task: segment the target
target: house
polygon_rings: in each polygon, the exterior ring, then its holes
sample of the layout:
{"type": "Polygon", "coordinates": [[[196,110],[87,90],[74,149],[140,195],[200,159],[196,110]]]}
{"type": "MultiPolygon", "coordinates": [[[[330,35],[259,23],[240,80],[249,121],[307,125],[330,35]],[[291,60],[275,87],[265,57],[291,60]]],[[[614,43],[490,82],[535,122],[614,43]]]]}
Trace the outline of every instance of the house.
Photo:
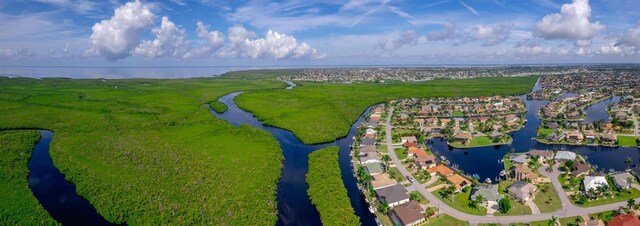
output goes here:
{"type": "Polygon", "coordinates": [[[378,127],[378,123],[374,121],[369,120],[366,125],[368,129],[369,128],[374,128],[378,127]]]}
{"type": "Polygon", "coordinates": [[[381,115],[377,113],[372,114],[369,118],[369,120],[375,122],[379,122],[381,118],[381,115]]]}
{"type": "Polygon", "coordinates": [[[528,179],[532,181],[536,180],[539,176],[531,170],[527,165],[528,164],[514,164],[511,171],[511,175],[513,179],[518,180],[526,180],[528,179]]]}
{"type": "Polygon", "coordinates": [[[593,132],[585,132],[584,137],[586,141],[590,142],[594,141],[597,137],[597,135],[593,132]]]}
{"type": "Polygon", "coordinates": [[[523,181],[519,180],[510,185],[508,189],[508,193],[513,196],[516,200],[523,202],[526,202],[533,199],[534,195],[537,190],[536,186],[530,183],[523,181]]]}
{"type": "Polygon", "coordinates": [[[558,151],[555,156],[554,159],[557,161],[575,160],[576,156],[576,154],[572,152],[566,151],[558,151]]]}
{"type": "Polygon", "coordinates": [[[400,184],[396,184],[394,185],[377,189],[374,190],[378,198],[382,202],[387,203],[389,207],[392,207],[409,202],[409,196],[404,186],[400,184]]]}
{"type": "Polygon", "coordinates": [[[585,176],[584,180],[583,181],[584,189],[585,193],[588,193],[590,189],[597,190],[599,187],[608,186],[608,184],[605,177],[603,176],[585,176]]]}
{"type": "Polygon", "coordinates": [[[528,161],[528,156],[525,154],[521,154],[517,155],[511,156],[510,160],[514,163],[527,163],[528,161]]]}
{"type": "Polygon", "coordinates": [[[494,131],[491,132],[489,136],[490,138],[495,139],[502,139],[504,136],[505,135],[499,132],[494,130],[494,131]]]}
{"type": "Polygon", "coordinates": [[[612,175],[614,179],[615,184],[618,188],[625,189],[629,189],[630,187],[630,181],[634,181],[634,178],[630,173],[626,172],[623,172],[615,174],[612,175]]]}
{"type": "Polygon", "coordinates": [[[372,138],[364,138],[360,140],[360,146],[371,145],[375,145],[377,144],[377,140],[372,138]]]}
{"type": "Polygon", "coordinates": [[[470,133],[462,132],[463,133],[458,133],[455,137],[455,142],[458,142],[462,144],[466,144],[470,143],[471,139],[472,139],[472,135],[470,133]]]}
{"type": "Polygon", "coordinates": [[[359,159],[362,164],[376,162],[380,162],[380,157],[377,152],[373,152],[371,153],[367,153],[366,155],[362,156],[359,157],[359,159]]]}
{"type": "Polygon", "coordinates": [[[471,182],[465,178],[457,174],[452,174],[454,175],[449,176],[446,178],[454,187],[456,191],[460,191],[463,188],[471,185],[471,182]]]}
{"type": "Polygon", "coordinates": [[[518,118],[517,116],[513,114],[510,114],[505,116],[505,121],[508,122],[515,122],[518,118]]]}
{"type": "Polygon", "coordinates": [[[567,141],[572,142],[579,142],[585,139],[582,133],[576,132],[568,132],[566,136],[567,141]]]}
{"type": "Polygon", "coordinates": [[[413,120],[414,124],[418,125],[420,127],[424,126],[425,122],[425,119],[419,118],[413,120]]]}
{"type": "Polygon", "coordinates": [[[418,146],[418,144],[414,142],[411,143],[407,142],[408,143],[404,143],[402,146],[406,148],[410,148],[409,149],[413,147],[417,148],[418,146]]]}
{"type": "Polygon", "coordinates": [[[384,172],[384,169],[382,163],[378,162],[371,162],[363,164],[362,165],[369,174],[369,175],[373,175],[372,176],[380,174],[384,172]]]}
{"type": "Polygon", "coordinates": [[[607,223],[608,226],[640,226],[640,219],[637,217],[632,213],[628,214],[620,215],[614,217],[610,220],[607,223]]]}
{"type": "Polygon", "coordinates": [[[417,143],[417,138],[414,136],[404,136],[406,137],[401,137],[401,141],[403,144],[406,143],[417,143]]]}
{"type": "Polygon", "coordinates": [[[427,173],[428,172],[433,176],[435,176],[437,172],[438,173],[443,176],[446,177],[450,176],[454,174],[454,171],[446,166],[441,164],[431,168],[427,169],[427,173]]]}
{"type": "Polygon", "coordinates": [[[549,122],[551,123],[547,123],[547,127],[550,129],[555,130],[559,128],[559,124],[556,122],[549,122]]]}
{"type": "Polygon", "coordinates": [[[553,158],[553,152],[551,151],[545,150],[541,150],[533,149],[528,152],[529,156],[536,157],[538,157],[538,159],[540,162],[544,162],[548,160],[553,158]]]}
{"type": "Polygon", "coordinates": [[[432,168],[436,166],[436,157],[432,155],[429,155],[425,156],[420,156],[415,158],[414,161],[415,164],[418,165],[423,169],[427,169],[432,168]]]}
{"type": "Polygon", "coordinates": [[[503,198],[502,195],[499,194],[498,189],[498,185],[496,184],[481,184],[483,185],[478,185],[473,188],[471,198],[472,200],[476,200],[476,199],[479,195],[483,197],[485,202],[481,203],[487,207],[491,207],[497,205],[499,200],[503,198]]]}
{"type": "Polygon", "coordinates": [[[420,204],[414,201],[410,201],[406,203],[395,207],[389,212],[389,217],[394,224],[394,225],[411,226],[415,225],[419,225],[426,221],[425,215],[422,213],[424,210],[420,205],[420,204]]]}
{"type": "Polygon", "coordinates": [[[397,184],[397,181],[393,179],[390,178],[388,174],[384,173],[381,174],[375,175],[374,174],[371,184],[375,191],[375,189],[377,189],[391,186],[397,184]]]}
{"type": "Polygon", "coordinates": [[[372,145],[368,145],[364,146],[361,146],[358,150],[358,156],[360,157],[364,157],[371,153],[376,153],[377,155],[377,150],[376,146],[372,145]]]}
{"type": "Polygon", "coordinates": [[[424,150],[421,148],[413,147],[409,147],[408,151],[407,152],[409,158],[425,157],[428,156],[428,155],[425,150],[424,150]]]}
{"type": "Polygon", "coordinates": [[[602,135],[601,138],[603,142],[615,143],[617,140],[617,136],[614,134],[610,133],[606,133],[602,135]]]}
{"type": "Polygon", "coordinates": [[[586,163],[583,163],[579,161],[575,161],[571,169],[571,174],[573,177],[577,177],[584,176],[588,174],[590,170],[590,166],[586,163]]]}

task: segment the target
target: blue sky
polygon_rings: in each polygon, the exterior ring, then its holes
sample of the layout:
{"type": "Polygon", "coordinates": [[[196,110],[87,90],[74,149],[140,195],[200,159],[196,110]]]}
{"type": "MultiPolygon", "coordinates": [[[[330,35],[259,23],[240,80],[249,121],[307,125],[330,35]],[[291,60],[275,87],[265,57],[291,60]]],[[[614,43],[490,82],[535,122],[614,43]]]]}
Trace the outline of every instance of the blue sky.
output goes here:
{"type": "Polygon", "coordinates": [[[0,2],[0,66],[38,65],[89,66],[223,66],[246,65],[320,65],[483,64],[640,62],[640,0],[467,0],[461,1],[395,0],[347,0],[343,1],[285,0],[280,1],[258,0],[243,1],[185,0],[156,1],[17,0],[0,2]]]}

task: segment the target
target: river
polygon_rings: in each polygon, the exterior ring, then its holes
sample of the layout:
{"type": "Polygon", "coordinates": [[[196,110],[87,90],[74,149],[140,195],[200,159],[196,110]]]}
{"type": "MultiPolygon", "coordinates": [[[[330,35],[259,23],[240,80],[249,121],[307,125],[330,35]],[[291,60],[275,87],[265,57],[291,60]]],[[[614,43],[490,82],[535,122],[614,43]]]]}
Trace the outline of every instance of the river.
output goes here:
{"type": "Polygon", "coordinates": [[[75,185],[67,181],[64,176],[54,165],[49,152],[51,140],[54,134],[50,131],[42,130],[40,133],[40,140],[35,146],[32,156],[28,164],[29,174],[28,178],[29,186],[32,192],[44,209],[56,220],[64,225],[88,225],[89,221],[91,225],[112,225],[104,219],[88,201],[76,193],[76,189],[75,185]]]}

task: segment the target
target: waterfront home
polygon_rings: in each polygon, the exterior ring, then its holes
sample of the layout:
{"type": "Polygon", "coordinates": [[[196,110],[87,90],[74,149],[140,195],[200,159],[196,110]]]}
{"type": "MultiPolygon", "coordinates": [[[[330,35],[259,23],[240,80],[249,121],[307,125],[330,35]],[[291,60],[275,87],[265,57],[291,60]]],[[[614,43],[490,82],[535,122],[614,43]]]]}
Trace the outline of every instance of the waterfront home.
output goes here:
{"type": "Polygon", "coordinates": [[[423,224],[426,220],[425,216],[422,212],[425,210],[420,206],[420,204],[414,201],[410,201],[406,203],[395,207],[389,212],[389,217],[394,224],[395,225],[410,226],[423,224]]]}
{"type": "Polygon", "coordinates": [[[428,155],[424,156],[421,156],[417,157],[414,159],[414,163],[419,166],[423,169],[427,169],[432,168],[436,166],[436,157],[432,155],[428,155]]]}
{"type": "Polygon", "coordinates": [[[640,226],[640,219],[632,213],[628,213],[630,214],[619,215],[614,217],[610,220],[607,223],[608,226],[640,226]]]}
{"type": "Polygon", "coordinates": [[[571,175],[574,177],[586,176],[589,172],[590,171],[590,167],[587,163],[583,163],[579,161],[575,161],[571,169],[571,175]]]}
{"type": "Polygon", "coordinates": [[[614,134],[610,133],[606,133],[602,135],[601,138],[603,142],[611,143],[615,143],[617,140],[617,136],[614,134]]]}
{"type": "Polygon", "coordinates": [[[362,165],[368,173],[368,174],[373,176],[376,175],[380,174],[384,172],[384,169],[382,163],[378,162],[371,162],[363,164],[362,165]]]}
{"type": "Polygon", "coordinates": [[[366,127],[369,128],[376,128],[378,127],[378,123],[374,121],[369,120],[368,122],[367,120],[366,127]]]}
{"type": "Polygon", "coordinates": [[[462,132],[455,135],[454,141],[459,143],[464,144],[464,145],[469,144],[472,138],[472,135],[469,133],[466,132],[462,132]]]}
{"type": "Polygon", "coordinates": [[[505,116],[505,120],[508,124],[510,122],[514,122],[519,119],[518,118],[517,116],[513,114],[510,114],[505,116]]]}
{"type": "Polygon", "coordinates": [[[372,145],[368,145],[364,146],[361,146],[358,150],[358,156],[361,157],[365,157],[370,154],[373,153],[377,154],[377,150],[376,146],[372,145]]]}
{"type": "Polygon", "coordinates": [[[389,207],[392,207],[409,202],[409,196],[407,195],[407,191],[403,185],[399,184],[394,185],[374,190],[379,200],[384,203],[387,203],[389,207]]]}
{"type": "Polygon", "coordinates": [[[623,172],[615,174],[612,175],[614,179],[615,184],[618,188],[625,189],[629,189],[630,187],[630,182],[634,181],[634,178],[630,173],[626,172],[623,172]]]}
{"type": "Polygon", "coordinates": [[[508,189],[508,193],[514,197],[517,200],[521,202],[526,202],[530,200],[533,200],[536,190],[537,192],[537,187],[534,185],[530,183],[523,181],[519,180],[510,185],[508,189]]]}
{"type": "Polygon", "coordinates": [[[489,136],[490,138],[495,139],[502,139],[504,137],[504,133],[503,135],[502,133],[495,130],[493,131],[489,134],[489,136]]]}
{"type": "Polygon", "coordinates": [[[376,145],[377,144],[377,140],[373,138],[362,138],[360,141],[360,146],[372,145],[376,145]]]}
{"type": "Polygon", "coordinates": [[[513,179],[518,180],[529,180],[534,181],[538,179],[538,175],[531,170],[527,165],[528,164],[514,164],[511,171],[511,175],[513,179]]]}
{"type": "Polygon", "coordinates": [[[380,157],[377,152],[370,152],[363,156],[360,156],[359,159],[361,163],[361,164],[377,162],[380,162],[380,157]]]}
{"type": "Polygon", "coordinates": [[[568,151],[558,151],[555,156],[554,159],[557,161],[562,162],[560,161],[573,160],[571,161],[575,160],[576,156],[576,154],[572,152],[568,151]]]}
{"type": "Polygon", "coordinates": [[[417,138],[414,136],[404,136],[406,137],[401,137],[401,141],[403,144],[406,143],[417,143],[417,138]]]}
{"type": "Polygon", "coordinates": [[[500,195],[498,191],[499,187],[497,184],[482,184],[474,187],[471,194],[471,198],[472,200],[476,200],[478,196],[480,196],[484,198],[482,205],[489,208],[498,204],[498,200],[503,199],[502,195],[500,195]]]}
{"type": "Polygon", "coordinates": [[[376,123],[380,121],[381,118],[381,114],[373,113],[375,114],[372,114],[369,118],[370,121],[376,122],[376,123]]]}
{"type": "Polygon", "coordinates": [[[597,136],[594,132],[588,131],[589,132],[585,132],[584,135],[585,141],[590,142],[592,142],[596,140],[597,136]]]}
{"type": "Polygon", "coordinates": [[[525,154],[520,154],[516,155],[512,155],[510,159],[513,163],[527,163],[528,161],[528,156],[525,154]]]}
{"type": "Polygon", "coordinates": [[[397,184],[397,181],[393,179],[391,179],[387,173],[381,173],[383,174],[374,175],[371,184],[375,191],[375,189],[377,189],[391,186],[397,184]]]}
{"type": "Polygon", "coordinates": [[[471,185],[471,182],[465,178],[457,174],[452,174],[454,175],[449,176],[446,178],[448,182],[449,182],[454,186],[455,190],[455,191],[459,191],[463,188],[471,185]]]}
{"type": "Polygon", "coordinates": [[[529,151],[528,154],[533,157],[538,157],[538,161],[542,163],[543,163],[553,158],[553,152],[551,151],[545,150],[541,150],[533,149],[529,151]]]}
{"type": "Polygon", "coordinates": [[[437,173],[445,177],[446,177],[450,176],[454,174],[454,171],[446,166],[441,164],[431,168],[427,169],[427,173],[428,172],[433,176],[437,175],[435,174],[437,173]]]}
{"type": "Polygon", "coordinates": [[[566,134],[566,138],[568,142],[579,142],[585,139],[582,133],[578,132],[569,132],[566,134]]]}
{"type": "Polygon", "coordinates": [[[592,189],[597,191],[599,187],[608,186],[608,184],[606,178],[603,176],[585,176],[583,182],[584,188],[584,192],[587,193],[592,189]]]}

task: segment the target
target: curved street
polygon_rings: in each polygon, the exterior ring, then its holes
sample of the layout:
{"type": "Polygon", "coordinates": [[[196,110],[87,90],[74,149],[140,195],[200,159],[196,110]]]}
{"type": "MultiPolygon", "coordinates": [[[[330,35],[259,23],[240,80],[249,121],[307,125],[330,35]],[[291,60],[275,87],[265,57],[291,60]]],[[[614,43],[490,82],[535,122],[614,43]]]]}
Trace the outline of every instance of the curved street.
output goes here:
{"type": "MultiPolygon", "coordinates": [[[[429,201],[431,206],[438,208],[438,214],[446,214],[455,218],[467,221],[472,225],[480,223],[497,223],[501,224],[520,223],[526,223],[536,221],[550,220],[553,216],[560,218],[579,216],[583,216],[588,214],[601,212],[618,209],[627,205],[627,201],[585,208],[576,206],[571,203],[567,195],[564,191],[558,179],[560,171],[556,168],[549,173],[540,168],[539,172],[550,178],[554,187],[560,198],[562,204],[562,208],[552,213],[542,213],[526,215],[508,216],[491,216],[493,215],[482,216],[467,214],[450,207],[426,189],[427,184],[421,184],[416,181],[410,184],[407,189],[418,191],[429,201]]],[[[385,136],[388,153],[394,164],[404,177],[412,176],[398,158],[394,150],[392,142],[392,127],[390,121],[393,115],[394,107],[390,107],[389,113],[386,121],[385,136]]],[[[636,198],[636,202],[640,202],[640,198],[636,198]]]]}

